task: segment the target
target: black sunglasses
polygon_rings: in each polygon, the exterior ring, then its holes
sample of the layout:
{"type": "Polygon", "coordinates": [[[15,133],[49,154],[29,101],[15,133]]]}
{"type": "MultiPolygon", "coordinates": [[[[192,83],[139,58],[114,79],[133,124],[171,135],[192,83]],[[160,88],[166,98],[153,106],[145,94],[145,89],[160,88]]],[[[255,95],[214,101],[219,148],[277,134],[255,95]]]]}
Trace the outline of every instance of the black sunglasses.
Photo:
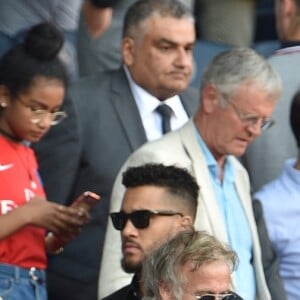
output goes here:
{"type": "Polygon", "coordinates": [[[239,295],[233,292],[229,292],[225,294],[218,294],[220,295],[212,294],[208,294],[196,296],[196,299],[199,300],[216,300],[214,299],[223,300],[243,300],[239,295]]]}
{"type": "Polygon", "coordinates": [[[131,213],[127,214],[122,211],[118,212],[110,213],[111,219],[114,226],[116,230],[120,230],[120,231],[124,229],[128,220],[129,219],[134,226],[139,229],[143,229],[149,226],[151,216],[171,216],[178,215],[183,216],[183,214],[179,212],[167,211],[162,211],[142,210],[138,210],[131,213]]]}

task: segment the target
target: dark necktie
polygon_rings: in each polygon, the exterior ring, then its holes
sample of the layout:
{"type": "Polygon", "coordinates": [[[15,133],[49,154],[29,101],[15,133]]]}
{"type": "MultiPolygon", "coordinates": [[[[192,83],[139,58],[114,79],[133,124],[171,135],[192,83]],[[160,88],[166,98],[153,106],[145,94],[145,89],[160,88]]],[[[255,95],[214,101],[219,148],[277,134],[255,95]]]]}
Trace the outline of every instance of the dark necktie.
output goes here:
{"type": "Polygon", "coordinates": [[[170,121],[171,116],[173,111],[172,110],[169,106],[165,104],[160,104],[156,109],[157,112],[161,115],[162,119],[162,133],[164,134],[170,131],[171,130],[170,121]]]}

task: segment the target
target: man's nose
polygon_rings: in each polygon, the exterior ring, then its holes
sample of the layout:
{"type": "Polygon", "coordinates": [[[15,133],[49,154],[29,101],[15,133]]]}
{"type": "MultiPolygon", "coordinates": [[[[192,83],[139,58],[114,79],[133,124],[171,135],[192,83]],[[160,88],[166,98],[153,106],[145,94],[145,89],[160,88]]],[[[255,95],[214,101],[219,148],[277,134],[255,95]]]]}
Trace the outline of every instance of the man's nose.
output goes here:
{"type": "Polygon", "coordinates": [[[175,62],[177,65],[186,67],[187,66],[192,66],[192,57],[191,53],[187,51],[187,50],[183,48],[184,49],[179,48],[181,49],[178,49],[176,58],[175,62]]]}
{"type": "Polygon", "coordinates": [[[248,131],[252,133],[250,134],[255,137],[259,136],[261,134],[262,130],[261,126],[262,126],[261,120],[257,120],[257,122],[255,122],[255,123],[248,126],[248,131]]]}
{"type": "Polygon", "coordinates": [[[122,233],[122,236],[126,236],[137,235],[138,230],[137,229],[133,224],[129,218],[126,222],[124,227],[121,233],[122,233]]]}

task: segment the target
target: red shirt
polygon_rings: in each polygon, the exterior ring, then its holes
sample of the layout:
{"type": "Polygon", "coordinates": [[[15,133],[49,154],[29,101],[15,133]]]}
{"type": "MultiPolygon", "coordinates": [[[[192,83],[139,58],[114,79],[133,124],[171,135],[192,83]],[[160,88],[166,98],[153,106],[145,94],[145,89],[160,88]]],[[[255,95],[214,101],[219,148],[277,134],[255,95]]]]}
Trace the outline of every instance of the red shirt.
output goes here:
{"type": "MultiPolygon", "coordinates": [[[[45,197],[45,194],[38,175],[36,158],[32,149],[21,143],[16,143],[8,140],[0,135],[0,215],[4,215],[26,203],[35,195],[45,197]]],[[[10,236],[0,241],[0,262],[11,264],[21,267],[35,267],[45,269],[47,262],[44,239],[45,237],[45,230],[41,228],[33,226],[25,226],[10,236]]]]}

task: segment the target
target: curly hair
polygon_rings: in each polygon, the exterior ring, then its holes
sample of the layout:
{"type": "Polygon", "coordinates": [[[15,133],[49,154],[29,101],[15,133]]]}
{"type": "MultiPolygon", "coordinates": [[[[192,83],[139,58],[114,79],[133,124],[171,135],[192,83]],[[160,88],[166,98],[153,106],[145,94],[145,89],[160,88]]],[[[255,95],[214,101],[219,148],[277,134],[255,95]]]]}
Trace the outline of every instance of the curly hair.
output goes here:
{"type": "Polygon", "coordinates": [[[128,168],[123,174],[122,184],[127,188],[139,187],[140,186],[149,185],[166,188],[166,189],[170,194],[175,196],[184,200],[189,208],[191,215],[195,216],[197,208],[197,202],[199,190],[199,187],[195,179],[186,169],[177,167],[173,165],[168,166],[161,164],[147,164],[139,166],[128,168]]]}

